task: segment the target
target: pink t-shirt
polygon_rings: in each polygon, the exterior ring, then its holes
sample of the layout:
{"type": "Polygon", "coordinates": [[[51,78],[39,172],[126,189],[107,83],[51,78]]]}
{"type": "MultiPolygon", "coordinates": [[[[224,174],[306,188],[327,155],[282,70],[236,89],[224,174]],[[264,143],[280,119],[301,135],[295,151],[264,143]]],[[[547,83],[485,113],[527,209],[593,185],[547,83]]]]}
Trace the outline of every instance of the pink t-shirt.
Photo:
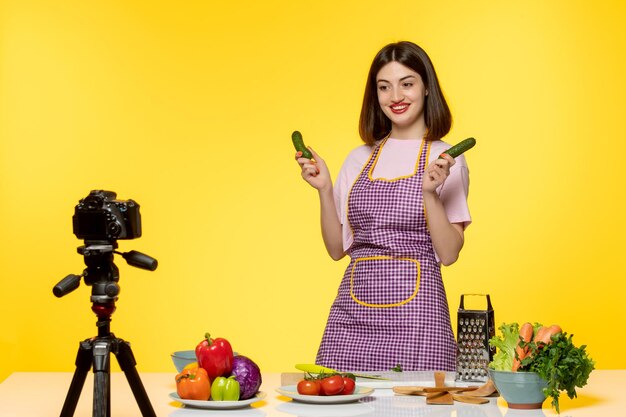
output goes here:
{"type": "MultiPolygon", "coordinates": [[[[467,199],[469,188],[469,173],[465,158],[462,155],[456,158],[456,163],[451,169],[450,174],[444,183],[437,190],[446,212],[448,218],[451,223],[461,223],[465,229],[471,222],[467,199]]],[[[343,231],[343,247],[346,251],[353,242],[353,236],[347,218],[347,198],[350,190],[373,151],[373,147],[362,145],[353,150],[347,157],[342,166],[334,186],[334,197],[343,231]]],[[[407,140],[389,138],[384,144],[373,173],[373,178],[380,178],[391,179],[412,174],[420,151],[421,139],[407,140]]],[[[432,141],[429,156],[429,163],[437,159],[439,155],[452,146],[440,140],[432,141]]]]}

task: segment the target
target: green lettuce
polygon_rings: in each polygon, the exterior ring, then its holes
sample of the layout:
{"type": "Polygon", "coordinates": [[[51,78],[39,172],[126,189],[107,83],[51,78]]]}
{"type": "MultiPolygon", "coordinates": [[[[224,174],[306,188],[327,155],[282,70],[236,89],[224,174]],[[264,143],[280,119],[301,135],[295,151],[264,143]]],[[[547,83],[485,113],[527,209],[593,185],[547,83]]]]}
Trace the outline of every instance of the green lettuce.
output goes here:
{"type": "Polygon", "coordinates": [[[489,344],[497,349],[489,366],[491,368],[498,371],[511,371],[513,366],[513,362],[515,358],[515,350],[519,342],[519,323],[504,323],[498,328],[501,334],[500,336],[496,335],[489,340],[489,344]]]}

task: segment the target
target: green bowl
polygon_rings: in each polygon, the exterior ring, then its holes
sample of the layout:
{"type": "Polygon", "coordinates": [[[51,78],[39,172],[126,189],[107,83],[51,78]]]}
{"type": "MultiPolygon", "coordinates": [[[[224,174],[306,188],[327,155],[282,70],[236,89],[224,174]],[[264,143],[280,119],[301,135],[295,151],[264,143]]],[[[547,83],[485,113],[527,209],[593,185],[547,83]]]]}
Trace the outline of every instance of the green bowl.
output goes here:
{"type": "Polygon", "coordinates": [[[176,369],[179,374],[183,370],[185,366],[192,363],[197,361],[195,353],[195,350],[182,350],[171,353],[171,357],[173,362],[176,369]]]}
{"type": "Polygon", "coordinates": [[[547,387],[547,382],[534,372],[525,372],[497,371],[489,369],[490,376],[500,394],[505,399],[510,409],[540,409],[547,396],[543,392],[543,388],[547,387]]]}

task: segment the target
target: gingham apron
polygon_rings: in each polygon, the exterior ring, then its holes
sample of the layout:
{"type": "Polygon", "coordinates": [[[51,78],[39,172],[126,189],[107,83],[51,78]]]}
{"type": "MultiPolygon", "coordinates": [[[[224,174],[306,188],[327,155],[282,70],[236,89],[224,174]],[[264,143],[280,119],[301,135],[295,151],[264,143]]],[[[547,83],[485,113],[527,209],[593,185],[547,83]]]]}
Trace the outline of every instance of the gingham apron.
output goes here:
{"type": "Polygon", "coordinates": [[[422,141],[415,172],[411,175],[394,179],[373,179],[372,174],[386,140],[376,147],[351,189],[348,198],[348,220],[353,232],[354,241],[348,251],[351,261],[347,268],[332,306],[315,363],[343,371],[387,371],[398,365],[404,370],[437,370],[456,371],[456,345],[451,327],[449,311],[439,265],[436,259],[427,227],[422,195],[422,176],[428,160],[430,142],[422,141]]]}

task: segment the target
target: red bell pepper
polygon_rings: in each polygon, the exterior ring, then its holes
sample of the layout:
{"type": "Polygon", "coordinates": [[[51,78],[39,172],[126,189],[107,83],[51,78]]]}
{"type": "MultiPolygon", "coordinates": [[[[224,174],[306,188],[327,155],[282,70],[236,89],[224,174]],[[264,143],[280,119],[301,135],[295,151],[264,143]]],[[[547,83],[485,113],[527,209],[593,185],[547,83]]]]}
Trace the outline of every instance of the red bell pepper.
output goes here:
{"type": "Polygon", "coordinates": [[[212,339],[209,333],[206,332],[205,339],[198,344],[195,350],[198,361],[200,367],[206,370],[211,381],[220,376],[229,376],[232,370],[233,354],[231,345],[226,339],[220,338],[212,339]]]}

